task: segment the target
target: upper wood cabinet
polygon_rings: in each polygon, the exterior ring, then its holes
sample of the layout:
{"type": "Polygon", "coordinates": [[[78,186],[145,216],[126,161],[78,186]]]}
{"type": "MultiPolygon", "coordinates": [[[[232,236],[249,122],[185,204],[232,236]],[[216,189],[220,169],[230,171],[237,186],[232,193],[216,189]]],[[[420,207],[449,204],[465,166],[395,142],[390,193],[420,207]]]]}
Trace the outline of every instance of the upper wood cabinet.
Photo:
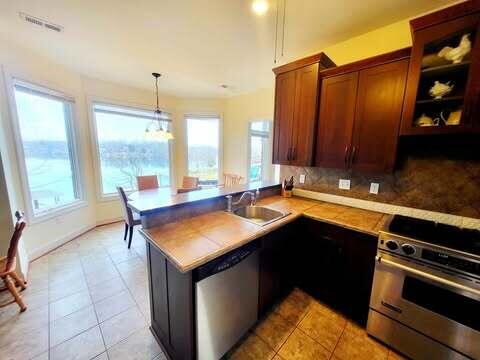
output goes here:
{"type": "Polygon", "coordinates": [[[322,79],[321,94],[315,165],[320,167],[337,168],[347,168],[349,159],[348,154],[352,138],[353,123],[354,123],[358,81],[358,72],[354,72],[322,79]]]}
{"type": "Polygon", "coordinates": [[[479,129],[480,125],[479,99],[480,95],[480,43],[479,39],[480,9],[480,1],[468,1],[410,21],[413,43],[401,129],[401,135],[413,135],[459,133],[471,132],[479,129]],[[430,91],[436,82],[452,87],[450,91],[443,94],[430,91]]]}
{"type": "Polygon", "coordinates": [[[274,123],[273,156],[273,163],[285,165],[312,166],[315,140],[317,111],[319,87],[319,71],[335,65],[325,54],[321,53],[273,69],[276,77],[274,123]]]}
{"type": "Polygon", "coordinates": [[[398,134],[401,117],[408,66],[410,49],[408,48],[327,70],[321,73],[322,79],[315,162],[315,166],[357,170],[364,172],[380,173],[393,171],[395,162],[398,134]]]}

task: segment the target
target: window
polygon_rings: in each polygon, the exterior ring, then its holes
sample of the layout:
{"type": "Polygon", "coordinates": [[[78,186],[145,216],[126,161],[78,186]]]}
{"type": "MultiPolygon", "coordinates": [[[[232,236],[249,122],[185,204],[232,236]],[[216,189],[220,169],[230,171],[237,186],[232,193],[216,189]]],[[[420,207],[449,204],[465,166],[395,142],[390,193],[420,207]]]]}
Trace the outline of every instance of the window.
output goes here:
{"type": "Polygon", "coordinates": [[[200,185],[217,185],[219,178],[219,165],[220,133],[220,120],[218,116],[186,116],[187,130],[187,152],[188,172],[189,176],[198,177],[200,185]]]}
{"type": "Polygon", "coordinates": [[[266,180],[271,178],[272,167],[271,162],[271,138],[270,133],[271,125],[271,121],[254,121],[249,123],[249,181],[252,182],[266,180]]]}
{"type": "MultiPolygon", "coordinates": [[[[167,140],[148,140],[144,137],[147,126],[153,119],[153,111],[107,104],[94,103],[93,107],[100,172],[100,181],[102,196],[113,195],[117,193],[116,187],[121,186],[127,191],[135,190],[137,186],[136,177],[142,175],[157,175],[161,187],[170,187],[170,148],[167,140]]],[[[166,113],[164,118],[169,118],[166,113]]]]}
{"type": "Polygon", "coordinates": [[[39,217],[79,202],[82,200],[77,153],[75,143],[73,119],[73,100],[62,94],[46,89],[15,80],[14,85],[14,96],[17,119],[16,127],[19,135],[19,151],[20,165],[29,213],[34,217],[39,217]]]}

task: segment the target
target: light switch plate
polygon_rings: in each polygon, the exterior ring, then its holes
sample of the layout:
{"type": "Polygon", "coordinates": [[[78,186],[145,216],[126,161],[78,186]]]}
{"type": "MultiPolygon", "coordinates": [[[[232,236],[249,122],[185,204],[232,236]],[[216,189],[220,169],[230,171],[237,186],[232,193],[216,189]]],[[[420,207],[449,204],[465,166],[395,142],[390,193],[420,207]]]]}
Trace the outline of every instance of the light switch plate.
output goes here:
{"type": "Polygon", "coordinates": [[[339,182],[339,189],[350,190],[350,180],[348,179],[340,179],[339,182]]]}
{"type": "Polygon", "coordinates": [[[374,183],[372,182],[370,186],[370,193],[374,194],[378,194],[379,190],[379,183],[374,183]]]}
{"type": "Polygon", "coordinates": [[[299,177],[299,182],[300,184],[304,184],[305,182],[306,175],[305,174],[301,174],[299,177]]]}

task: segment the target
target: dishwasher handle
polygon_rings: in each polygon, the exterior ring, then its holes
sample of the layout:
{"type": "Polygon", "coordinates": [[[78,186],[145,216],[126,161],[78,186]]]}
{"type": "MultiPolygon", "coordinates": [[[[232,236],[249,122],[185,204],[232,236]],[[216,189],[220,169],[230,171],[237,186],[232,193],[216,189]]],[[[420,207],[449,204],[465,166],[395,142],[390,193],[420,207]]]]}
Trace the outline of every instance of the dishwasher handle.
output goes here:
{"type": "Polygon", "coordinates": [[[196,283],[204,279],[224,271],[236,265],[245,259],[253,253],[259,249],[258,242],[254,241],[238,249],[234,250],[211,261],[206,264],[199,267],[194,271],[194,279],[196,283]]]}

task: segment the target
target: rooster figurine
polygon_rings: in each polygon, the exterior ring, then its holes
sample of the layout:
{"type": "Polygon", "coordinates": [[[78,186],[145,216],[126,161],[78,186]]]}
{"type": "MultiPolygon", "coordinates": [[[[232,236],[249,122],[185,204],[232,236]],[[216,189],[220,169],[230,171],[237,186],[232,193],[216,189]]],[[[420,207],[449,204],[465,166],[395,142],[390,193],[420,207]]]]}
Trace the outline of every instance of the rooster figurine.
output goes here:
{"type": "Polygon", "coordinates": [[[442,57],[454,63],[460,63],[463,59],[471,50],[471,42],[469,38],[470,34],[464,34],[461,39],[459,45],[455,48],[447,46],[442,49],[438,54],[439,57],[442,57]]]}

